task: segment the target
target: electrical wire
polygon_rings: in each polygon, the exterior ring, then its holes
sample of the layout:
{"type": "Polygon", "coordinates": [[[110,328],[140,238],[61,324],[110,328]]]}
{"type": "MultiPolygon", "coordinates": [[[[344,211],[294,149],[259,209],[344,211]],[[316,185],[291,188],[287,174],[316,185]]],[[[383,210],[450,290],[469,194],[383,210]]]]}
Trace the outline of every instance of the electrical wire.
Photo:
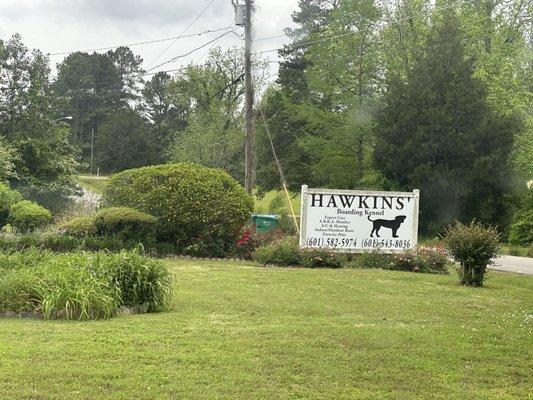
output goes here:
{"type": "Polygon", "coordinates": [[[201,36],[205,34],[217,32],[229,29],[233,26],[229,26],[223,28],[211,29],[200,32],[184,35],[177,36],[166,38],[128,44],[125,44],[113,46],[96,48],[79,50],[65,51],[63,52],[49,53],[46,55],[53,56],[66,55],[78,52],[96,52],[106,50],[110,50],[115,49],[121,47],[131,47],[144,45],[163,42],[172,40],[176,39],[188,38],[197,36],[201,36]]]}
{"type": "Polygon", "coordinates": [[[146,68],[150,67],[153,64],[171,48],[181,36],[183,36],[196,22],[212,5],[216,0],[211,0],[209,4],[201,11],[176,39],[174,39],[172,43],[167,47],[155,58],[146,66],[146,68]]]}
{"type": "Polygon", "coordinates": [[[234,33],[234,29],[225,32],[213,39],[185,53],[172,58],[172,59],[166,61],[151,68],[147,69],[146,73],[147,72],[153,71],[153,70],[170,63],[174,62],[179,59],[182,58],[186,57],[207,46],[219,40],[223,37],[231,33],[234,33]]]}

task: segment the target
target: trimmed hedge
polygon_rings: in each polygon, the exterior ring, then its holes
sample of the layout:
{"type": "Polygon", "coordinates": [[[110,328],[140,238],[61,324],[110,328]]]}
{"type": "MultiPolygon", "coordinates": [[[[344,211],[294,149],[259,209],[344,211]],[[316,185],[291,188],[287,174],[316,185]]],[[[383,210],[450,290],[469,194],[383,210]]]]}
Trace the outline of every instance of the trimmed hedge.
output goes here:
{"type": "Polygon", "coordinates": [[[223,170],[210,168],[188,163],[181,163],[139,168],[118,173],[109,180],[104,196],[105,205],[130,207],[155,216],[158,220],[158,240],[176,243],[183,248],[192,247],[191,253],[196,247],[200,251],[213,254],[226,252],[236,240],[242,228],[249,219],[254,206],[253,198],[246,193],[240,184],[223,170]]]}
{"type": "Polygon", "coordinates": [[[157,223],[157,219],[151,215],[128,207],[111,207],[99,211],[94,218],[94,222],[97,235],[102,236],[110,236],[119,238],[123,240],[133,240],[147,243],[151,243],[155,241],[155,235],[157,223]]]}
{"type": "Polygon", "coordinates": [[[10,209],[8,221],[13,228],[22,233],[28,233],[44,227],[52,222],[52,215],[50,211],[33,202],[26,200],[13,204],[10,209]]]}
{"type": "Polygon", "coordinates": [[[82,237],[89,236],[97,234],[97,229],[94,217],[90,216],[81,216],[83,217],[78,217],[64,223],[59,226],[59,230],[62,234],[75,237],[82,237]]]}
{"type": "Polygon", "coordinates": [[[12,205],[19,202],[23,200],[22,195],[18,192],[9,188],[6,184],[0,183],[0,229],[5,226],[8,222],[9,215],[10,209],[12,205]]]}

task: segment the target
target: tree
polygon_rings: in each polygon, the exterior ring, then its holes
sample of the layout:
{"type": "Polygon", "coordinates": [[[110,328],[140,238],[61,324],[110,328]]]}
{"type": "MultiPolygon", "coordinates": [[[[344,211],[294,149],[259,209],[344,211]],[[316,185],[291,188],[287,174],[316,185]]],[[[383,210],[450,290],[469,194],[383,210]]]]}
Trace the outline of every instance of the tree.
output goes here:
{"type": "Polygon", "coordinates": [[[58,76],[54,84],[55,94],[62,99],[61,115],[68,115],[74,117],[70,123],[73,143],[81,149],[83,159],[87,164],[90,157],[93,134],[97,136],[100,124],[113,112],[126,108],[133,95],[134,89],[132,81],[126,79],[129,73],[137,68],[139,60],[124,48],[120,48],[116,51],[105,54],[77,52],[69,55],[58,67],[58,76]]]}
{"type": "Polygon", "coordinates": [[[99,134],[96,139],[95,146],[95,166],[100,168],[101,172],[109,173],[148,165],[157,164],[158,158],[156,139],[150,127],[136,111],[129,109],[123,109],[112,114],[104,120],[99,129],[99,134]]]}
{"type": "Polygon", "coordinates": [[[379,115],[376,133],[378,139],[374,157],[377,166],[392,183],[392,188],[406,190],[421,189],[421,233],[436,232],[456,218],[465,222],[475,218],[483,222],[507,225],[509,216],[505,195],[508,189],[509,171],[507,164],[515,132],[520,129],[520,122],[514,118],[503,118],[494,114],[487,102],[487,92],[483,84],[474,77],[473,62],[465,57],[458,20],[450,11],[435,17],[424,51],[405,84],[398,74],[390,73],[383,109],[379,115]]]}
{"type": "Polygon", "coordinates": [[[13,176],[14,171],[13,170],[14,167],[13,162],[13,149],[7,146],[3,139],[0,137],[0,183],[4,181],[8,178],[13,176]]]}
{"type": "Polygon", "coordinates": [[[165,159],[163,154],[170,144],[172,137],[171,132],[181,132],[186,128],[187,124],[186,114],[189,107],[178,102],[175,104],[171,101],[170,96],[169,86],[172,81],[171,76],[164,72],[159,72],[153,76],[151,80],[146,83],[142,91],[140,110],[141,114],[151,125],[158,145],[161,162],[165,159]]]}
{"type": "Polygon", "coordinates": [[[76,165],[74,158],[75,152],[68,140],[68,131],[62,123],[55,121],[57,113],[57,106],[50,83],[50,72],[47,58],[39,51],[35,50],[31,52],[24,46],[19,35],[15,35],[4,45],[0,45],[0,131],[11,149],[13,170],[15,172],[8,177],[11,184],[28,197],[35,199],[48,206],[59,206],[58,199],[64,199],[76,191],[75,171],[76,165]]]}
{"type": "Polygon", "coordinates": [[[184,130],[176,130],[168,152],[169,160],[177,162],[193,162],[212,167],[223,168],[237,179],[242,180],[244,167],[243,156],[244,137],[242,127],[242,97],[244,93],[242,58],[239,50],[233,49],[223,52],[218,48],[211,51],[207,64],[202,66],[190,66],[173,78],[168,88],[169,97],[175,110],[180,110],[185,117],[187,124],[184,130]]]}

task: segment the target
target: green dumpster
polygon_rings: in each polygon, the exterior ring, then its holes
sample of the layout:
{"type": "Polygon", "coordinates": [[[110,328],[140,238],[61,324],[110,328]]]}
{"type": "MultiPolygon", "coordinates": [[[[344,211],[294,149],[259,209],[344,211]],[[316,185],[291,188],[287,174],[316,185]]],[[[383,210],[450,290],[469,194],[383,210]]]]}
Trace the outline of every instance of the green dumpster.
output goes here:
{"type": "Polygon", "coordinates": [[[271,231],[277,228],[279,223],[277,215],[259,215],[255,214],[251,216],[255,226],[258,233],[263,233],[271,231]]]}

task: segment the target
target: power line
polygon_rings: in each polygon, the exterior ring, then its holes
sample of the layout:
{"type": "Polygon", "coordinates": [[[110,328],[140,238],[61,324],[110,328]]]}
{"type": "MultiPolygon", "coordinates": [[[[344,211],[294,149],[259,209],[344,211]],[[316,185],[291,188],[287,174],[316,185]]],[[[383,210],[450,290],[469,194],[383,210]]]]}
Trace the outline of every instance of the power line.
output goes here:
{"type": "Polygon", "coordinates": [[[201,36],[205,34],[217,32],[229,29],[233,26],[229,26],[227,27],[207,30],[191,34],[172,37],[141,42],[132,43],[106,47],[94,48],[90,49],[76,50],[60,52],[52,53],[48,53],[49,56],[67,55],[78,52],[94,52],[106,50],[110,50],[115,49],[121,47],[131,47],[162,42],[173,40],[198,36],[201,36]]]}
{"type": "Polygon", "coordinates": [[[254,40],[255,42],[269,40],[279,38],[285,37],[289,37],[289,35],[285,34],[281,34],[281,35],[266,37],[258,38],[254,38],[254,40]]]}
{"type": "Polygon", "coordinates": [[[235,33],[233,29],[223,33],[215,38],[191,50],[186,53],[179,55],[173,58],[155,66],[149,69],[147,69],[147,72],[153,71],[153,70],[158,68],[164,65],[174,62],[179,59],[182,58],[186,57],[207,46],[217,41],[223,37],[231,33],[235,33]]]}
{"type": "Polygon", "coordinates": [[[211,6],[216,0],[211,0],[209,4],[202,10],[177,38],[173,40],[171,44],[167,47],[155,58],[145,67],[147,68],[149,67],[154,63],[162,56],[175,44],[177,40],[187,32],[196,22],[211,6]]]}

